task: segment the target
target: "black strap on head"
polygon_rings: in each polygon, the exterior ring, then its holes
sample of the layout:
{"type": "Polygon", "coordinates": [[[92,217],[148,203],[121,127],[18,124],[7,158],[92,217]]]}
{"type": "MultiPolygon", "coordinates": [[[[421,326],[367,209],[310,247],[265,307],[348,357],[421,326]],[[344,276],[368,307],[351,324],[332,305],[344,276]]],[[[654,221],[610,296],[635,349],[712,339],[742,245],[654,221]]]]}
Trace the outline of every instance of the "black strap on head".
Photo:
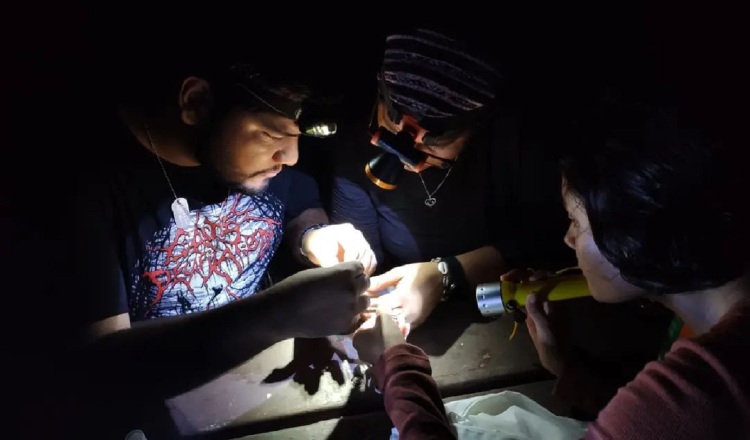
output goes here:
{"type": "Polygon", "coordinates": [[[229,84],[231,84],[230,99],[236,103],[245,103],[255,106],[259,105],[264,108],[281,115],[294,121],[298,124],[302,135],[316,137],[325,137],[335,134],[337,129],[333,116],[332,105],[336,100],[332,98],[327,101],[313,99],[310,92],[306,87],[299,85],[294,86],[299,90],[290,91],[290,96],[283,96],[264,83],[262,74],[249,65],[233,65],[230,70],[229,84]]]}
{"type": "Polygon", "coordinates": [[[242,91],[246,98],[250,98],[255,104],[260,104],[268,109],[295,121],[298,121],[302,114],[303,108],[303,103],[306,96],[301,96],[301,99],[297,101],[282,96],[274,92],[263,86],[261,81],[262,77],[260,72],[254,70],[251,65],[235,65],[231,67],[231,79],[233,87],[242,91]]]}

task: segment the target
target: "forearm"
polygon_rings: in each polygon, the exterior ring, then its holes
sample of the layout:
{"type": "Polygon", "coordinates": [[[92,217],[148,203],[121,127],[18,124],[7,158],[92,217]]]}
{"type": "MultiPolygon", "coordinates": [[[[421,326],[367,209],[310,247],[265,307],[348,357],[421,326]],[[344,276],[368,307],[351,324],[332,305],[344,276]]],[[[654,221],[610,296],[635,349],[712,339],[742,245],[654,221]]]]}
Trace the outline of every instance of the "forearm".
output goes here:
{"type": "Polygon", "coordinates": [[[435,381],[431,376],[430,360],[423,351],[417,347],[409,344],[400,344],[385,351],[375,366],[375,375],[384,397],[385,408],[401,439],[456,439],[454,435],[435,381]]]}
{"type": "Polygon", "coordinates": [[[89,383],[93,385],[95,390],[103,390],[109,394],[113,392],[134,393],[140,397],[155,398],[167,398],[188,390],[210,380],[247,360],[277,342],[294,336],[287,327],[283,318],[283,304],[268,291],[213,310],[179,317],[158,319],[104,336],[86,347],[83,368],[89,383]]]}
{"type": "Polygon", "coordinates": [[[489,282],[498,281],[504,270],[504,261],[499,251],[494,246],[485,246],[455,257],[461,265],[469,288],[473,289],[479,284],[489,282]]]}
{"type": "Polygon", "coordinates": [[[289,242],[292,247],[291,252],[297,257],[299,261],[308,262],[300,252],[302,235],[309,227],[319,224],[330,224],[329,219],[325,211],[321,208],[312,208],[304,211],[295,218],[290,221],[286,229],[286,234],[293,239],[289,240],[289,242]]]}

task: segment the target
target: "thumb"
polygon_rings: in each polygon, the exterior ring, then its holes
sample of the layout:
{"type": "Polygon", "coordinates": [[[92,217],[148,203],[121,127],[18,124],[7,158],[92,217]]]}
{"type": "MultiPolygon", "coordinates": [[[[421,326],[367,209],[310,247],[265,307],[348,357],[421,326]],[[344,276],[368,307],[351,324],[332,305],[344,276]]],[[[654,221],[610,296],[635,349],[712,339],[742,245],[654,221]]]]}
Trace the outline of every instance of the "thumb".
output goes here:
{"type": "Polygon", "coordinates": [[[515,283],[520,283],[528,280],[532,273],[530,269],[519,269],[515,268],[504,274],[500,276],[500,281],[507,281],[515,283]]]}
{"type": "Polygon", "coordinates": [[[381,308],[378,311],[378,317],[386,349],[387,348],[405,342],[405,338],[395,319],[391,316],[390,312],[381,308]]]}
{"type": "Polygon", "coordinates": [[[331,246],[329,250],[327,245],[326,248],[321,251],[311,254],[315,259],[320,267],[330,267],[339,264],[338,253],[338,246],[331,246]]]}
{"type": "Polygon", "coordinates": [[[394,286],[399,283],[403,276],[403,270],[399,267],[391,270],[381,275],[370,278],[370,286],[368,290],[370,292],[376,292],[385,289],[385,288],[394,286]]]}
{"type": "Polygon", "coordinates": [[[377,313],[370,313],[367,317],[366,319],[361,325],[355,332],[355,334],[361,331],[367,330],[371,330],[375,327],[377,323],[378,315],[377,313]]]}
{"type": "Polygon", "coordinates": [[[353,334],[353,341],[355,345],[365,343],[367,342],[361,342],[376,335],[379,338],[382,333],[382,319],[379,313],[376,312],[369,315],[369,316],[353,334]]]}
{"type": "Polygon", "coordinates": [[[543,303],[536,294],[531,294],[526,301],[526,307],[527,315],[530,321],[528,325],[529,329],[533,336],[537,337],[543,342],[552,342],[553,340],[547,317],[544,311],[543,303]]]}

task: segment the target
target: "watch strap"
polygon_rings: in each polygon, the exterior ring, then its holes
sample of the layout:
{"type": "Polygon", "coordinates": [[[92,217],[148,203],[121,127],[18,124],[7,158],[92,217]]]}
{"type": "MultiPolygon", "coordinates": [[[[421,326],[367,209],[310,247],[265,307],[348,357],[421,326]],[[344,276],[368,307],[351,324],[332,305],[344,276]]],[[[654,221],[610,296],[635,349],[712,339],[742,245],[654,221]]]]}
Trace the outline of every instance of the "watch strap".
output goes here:
{"type": "Polygon", "coordinates": [[[460,262],[453,256],[445,257],[434,258],[432,261],[438,264],[438,269],[442,275],[442,288],[441,301],[445,301],[449,299],[456,290],[462,289],[465,285],[465,276],[460,262]]]}

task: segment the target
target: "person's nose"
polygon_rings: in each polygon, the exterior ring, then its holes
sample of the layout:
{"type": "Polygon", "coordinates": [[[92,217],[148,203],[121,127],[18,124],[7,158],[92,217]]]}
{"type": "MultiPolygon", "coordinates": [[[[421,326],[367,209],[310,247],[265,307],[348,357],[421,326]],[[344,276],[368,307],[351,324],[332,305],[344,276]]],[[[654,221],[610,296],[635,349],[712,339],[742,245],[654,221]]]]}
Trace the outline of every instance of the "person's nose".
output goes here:
{"type": "Polygon", "coordinates": [[[282,165],[291,166],[295,165],[297,163],[299,156],[299,148],[298,150],[299,141],[299,137],[290,137],[283,142],[275,153],[273,157],[274,162],[282,165]]]}

